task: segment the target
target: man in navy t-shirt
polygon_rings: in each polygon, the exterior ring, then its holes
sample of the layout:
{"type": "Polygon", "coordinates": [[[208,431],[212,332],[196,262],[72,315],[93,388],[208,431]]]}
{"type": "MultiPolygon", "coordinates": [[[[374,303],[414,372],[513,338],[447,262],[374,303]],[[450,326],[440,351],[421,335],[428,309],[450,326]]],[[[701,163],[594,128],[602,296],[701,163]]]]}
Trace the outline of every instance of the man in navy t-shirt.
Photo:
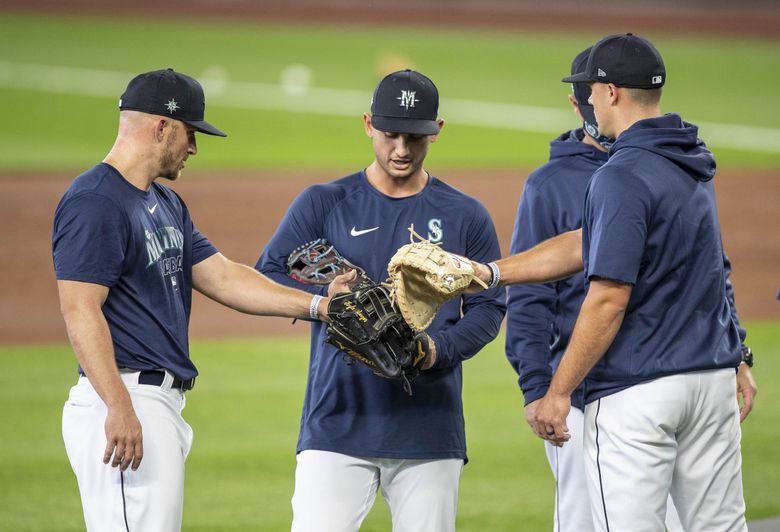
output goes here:
{"type": "MultiPolygon", "coordinates": [[[[310,363],[298,442],[292,530],[318,532],[358,530],[380,488],[391,511],[395,531],[454,531],[460,473],[467,456],[462,401],[462,364],[496,336],[505,311],[503,288],[452,300],[443,306],[426,332],[431,337],[432,353],[414,384],[414,396],[408,396],[399,382],[376,377],[365,364],[347,364],[346,356],[324,340],[326,327],[316,322],[312,325],[310,363]]],[[[257,268],[279,282],[320,293],[324,288],[301,284],[285,276],[285,261],[292,250],[306,242],[324,237],[352,263],[362,268],[376,283],[387,279],[387,264],[398,248],[410,241],[410,224],[424,237],[452,252],[486,261],[501,256],[492,220],[482,204],[426,172],[423,165],[429,146],[435,141],[445,121],[438,118],[438,92],[431,80],[416,71],[406,70],[387,75],[377,86],[369,113],[364,114],[365,133],[372,139],[375,159],[367,168],[332,182],[308,188],[295,200],[257,263],[257,268]]]]}
{"type": "Polygon", "coordinates": [[[585,378],[585,462],[596,530],[663,530],[667,496],[671,494],[685,530],[746,530],[742,490],[738,393],[745,402],[741,413],[746,416],[756,391],[748,366],[742,362],[738,324],[732,319],[713,184],[715,161],[693,127],[677,115],[660,113],[660,95],[667,74],[661,56],[649,41],[631,34],[605,37],[592,48],[584,71],[563,80],[591,83],[591,99],[601,133],[616,140],[609,150],[609,161],[594,173],[585,195],[582,230],[568,231],[527,251],[493,264],[477,266],[479,276],[493,285],[544,282],[565,278],[584,268],[588,288],[569,343],[546,393],[536,408],[532,421],[535,434],[559,446],[570,439],[566,422],[574,389],[585,378]],[[736,368],[745,374],[735,393],[734,378],[736,368]]]}
{"type": "Polygon", "coordinates": [[[185,204],[175,192],[155,182],[159,177],[177,180],[188,157],[197,154],[195,132],[227,136],[204,120],[204,94],[198,81],[170,69],[142,74],[132,79],[120,101],[120,121],[116,142],[103,162],[74,179],[56,209],[52,237],[53,256],[63,317],[79,366],[79,383],[72,388],[63,412],[63,436],[70,462],[77,477],[87,530],[100,532],[133,530],[171,532],[180,530],[182,518],[184,463],[192,441],[192,430],[180,415],[185,403],[184,392],[192,388],[198,371],[189,356],[188,327],[193,288],[225,305],[245,313],[317,319],[325,316],[327,300],[279,285],[249,267],[227,260],[195,227],[185,204]]]}

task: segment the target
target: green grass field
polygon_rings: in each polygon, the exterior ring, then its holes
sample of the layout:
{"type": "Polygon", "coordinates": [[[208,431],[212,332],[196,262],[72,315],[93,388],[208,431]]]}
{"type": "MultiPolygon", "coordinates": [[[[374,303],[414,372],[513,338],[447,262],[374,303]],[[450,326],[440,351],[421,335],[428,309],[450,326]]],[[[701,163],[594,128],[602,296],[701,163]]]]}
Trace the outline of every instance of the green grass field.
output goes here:
{"type": "MultiPolygon", "coordinates": [[[[304,339],[264,339],[252,341],[213,341],[193,343],[192,353],[202,375],[188,399],[185,416],[196,432],[187,467],[184,531],[280,531],[289,527],[295,458],[294,453],[308,357],[308,342],[304,339]]],[[[61,407],[74,380],[75,360],[67,346],[0,348],[0,414],[3,433],[0,444],[0,529],[11,531],[74,531],[83,529],[76,481],[68,465],[60,433],[61,407]]],[[[554,488],[541,443],[524,424],[514,373],[503,357],[503,341],[497,340],[464,366],[464,397],[470,461],[462,475],[458,527],[459,531],[550,530],[554,488]]],[[[748,322],[749,342],[757,354],[755,373],[760,390],[756,407],[743,426],[744,485],[749,519],[780,515],[780,506],[775,489],[780,483],[780,448],[777,444],[780,391],[771,384],[780,378],[780,325],[748,322]]],[[[380,497],[361,531],[389,531],[388,513],[380,497]]]]}
{"type": "MultiPolygon", "coordinates": [[[[450,122],[430,159],[431,167],[466,169],[514,168],[535,165],[545,160],[548,141],[559,132],[578,125],[567,107],[568,86],[560,82],[576,53],[602,36],[603,32],[559,33],[548,31],[470,31],[459,29],[413,30],[303,25],[290,26],[158,21],[138,19],[1,14],[0,19],[0,96],[5,126],[0,133],[0,172],[37,169],[74,170],[88,166],[108,151],[116,123],[118,98],[132,74],[170,66],[204,79],[207,90],[207,118],[229,133],[229,139],[201,138],[201,150],[209,155],[192,160],[191,169],[343,169],[365,162],[367,154],[359,117],[367,108],[380,72],[412,65],[431,76],[442,93],[441,116],[450,122]],[[308,74],[296,84],[295,72],[301,72],[300,64],[308,74]]],[[[702,125],[701,134],[716,153],[721,167],[780,168],[780,109],[772,104],[780,77],[780,41],[690,38],[650,35],[664,55],[669,73],[663,108],[702,125]]]]}

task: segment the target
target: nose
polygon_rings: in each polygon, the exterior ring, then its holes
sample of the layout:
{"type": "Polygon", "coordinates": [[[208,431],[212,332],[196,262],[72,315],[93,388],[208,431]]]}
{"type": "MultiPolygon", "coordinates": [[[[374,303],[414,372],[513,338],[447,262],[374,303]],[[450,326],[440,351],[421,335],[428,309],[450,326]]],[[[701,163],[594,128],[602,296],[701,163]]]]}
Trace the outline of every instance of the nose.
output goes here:
{"type": "Polygon", "coordinates": [[[587,102],[589,105],[593,105],[593,94],[592,91],[588,98],[587,102]]]}
{"type": "Polygon", "coordinates": [[[409,138],[407,134],[399,134],[396,140],[395,146],[395,150],[398,155],[402,157],[408,155],[410,150],[409,149],[409,138]]]}
{"type": "Polygon", "coordinates": [[[193,156],[197,154],[197,148],[195,135],[196,134],[192,133],[189,138],[188,147],[188,151],[189,155],[193,156]]]}

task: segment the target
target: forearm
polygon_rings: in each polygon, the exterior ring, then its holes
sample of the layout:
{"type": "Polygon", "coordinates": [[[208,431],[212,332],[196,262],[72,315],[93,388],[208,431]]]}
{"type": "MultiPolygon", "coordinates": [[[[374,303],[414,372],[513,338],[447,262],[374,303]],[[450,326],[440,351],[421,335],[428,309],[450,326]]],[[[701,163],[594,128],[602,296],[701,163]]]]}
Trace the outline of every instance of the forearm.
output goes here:
{"type": "Polygon", "coordinates": [[[131,402],[128,391],[121,381],[116,363],[113,345],[108,325],[102,312],[99,308],[93,308],[89,306],[82,306],[62,309],[70,342],[80,365],[93,387],[109,409],[116,407],[131,407],[131,402]]]}
{"type": "Polygon", "coordinates": [[[584,301],[572,334],[572,338],[554,375],[550,387],[549,393],[568,397],[587,375],[593,367],[603,356],[613,341],[622,323],[631,289],[630,285],[608,282],[609,288],[605,291],[602,286],[595,289],[593,283],[584,301]]]}
{"type": "Polygon", "coordinates": [[[500,274],[500,285],[506,285],[550,282],[569,277],[583,269],[582,254],[582,233],[580,229],[564,233],[545,241],[524,252],[496,261],[500,274]]]}
{"type": "MultiPolygon", "coordinates": [[[[213,264],[205,265],[206,270],[198,264],[194,270],[194,287],[205,295],[226,306],[247,314],[296,318],[310,318],[311,294],[279,284],[248,266],[231,261],[219,255],[213,264]]],[[[327,311],[326,302],[321,300],[317,308],[319,317],[323,317],[327,311]]],[[[212,261],[211,257],[204,262],[212,261]]]]}

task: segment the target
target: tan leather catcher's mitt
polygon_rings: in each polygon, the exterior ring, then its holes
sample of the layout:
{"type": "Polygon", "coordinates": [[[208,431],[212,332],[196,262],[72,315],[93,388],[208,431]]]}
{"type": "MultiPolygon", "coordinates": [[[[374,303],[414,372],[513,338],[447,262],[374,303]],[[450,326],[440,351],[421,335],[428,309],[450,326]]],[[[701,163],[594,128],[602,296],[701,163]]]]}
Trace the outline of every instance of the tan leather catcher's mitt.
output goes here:
{"type": "Polygon", "coordinates": [[[471,261],[464,257],[447,252],[437,245],[421,238],[410,226],[411,243],[400,247],[388,264],[388,268],[395,301],[405,321],[416,331],[422,331],[429,326],[440,306],[445,302],[461,294],[474,282],[487,289],[487,285],[477,278],[471,261]],[[414,241],[415,235],[420,241],[414,241]]]}

